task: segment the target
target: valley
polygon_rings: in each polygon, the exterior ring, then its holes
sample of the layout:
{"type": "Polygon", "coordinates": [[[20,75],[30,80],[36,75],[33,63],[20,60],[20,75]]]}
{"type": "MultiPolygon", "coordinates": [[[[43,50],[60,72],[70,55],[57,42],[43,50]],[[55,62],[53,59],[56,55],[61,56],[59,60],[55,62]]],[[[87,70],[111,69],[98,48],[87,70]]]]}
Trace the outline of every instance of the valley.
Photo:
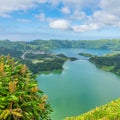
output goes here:
{"type": "Polygon", "coordinates": [[[76,42],[63,40],[62,41],[58,40],[45,41],[43,40],[37,40],[29,42],[14,42],[7,40],[5,41],[0,41],[0,55],[11,55],[14,59],[20,63],[26,64],[36,77],[39,87],[48,95],[49,101],[53,109],[52,120],[62,120],[68,117],[75,116],[82,114],[89,111],[97,106],[103,105],[115,99],[119,98],[120,95],[118,91],[120,90],[120,83],[119,70],[120,72],[119,63],[119,50],[120,40],[116,40],[84,41],[74,41],[76,42]]]}

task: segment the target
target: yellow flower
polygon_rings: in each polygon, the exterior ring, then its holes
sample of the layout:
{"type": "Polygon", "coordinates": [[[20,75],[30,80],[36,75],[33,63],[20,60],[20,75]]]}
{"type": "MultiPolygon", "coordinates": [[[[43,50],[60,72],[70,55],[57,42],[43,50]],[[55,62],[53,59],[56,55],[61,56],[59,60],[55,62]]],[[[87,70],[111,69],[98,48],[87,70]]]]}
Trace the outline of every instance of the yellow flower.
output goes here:
{"type": "Polygon", "coordinates": [[[46,102],[47,100],[47,95],[46,95],[41,98],[42,102],[46,102]]]}
{"type": "Polygon", "coordinates": [[[42,110],[44,110],[45,109],[44,104],[39,104],[39,108],[42,110]]]}
{"type": "Polygon", "coordinates": [[[9,81],[9,91],[12,93],[16,91],[16,82],[15,81],[11,81],[10,83],[9,81]]]}
{"type": "Polygon", "coordinates": [[[28,66],[24,65],[23,66],[20,71],[21,75],[22,74],[26,73],[27,67],[28,66]]]}
{"type": "Polygon", "coordinates": [[[1,74],[4,70],[4,63],[0,63],[0,72],[1,74]]]}
{"type": "Polygon", "coordinates": [[[31,88],[31,92],[37,92],[38,91],[38,87],[36,86],[31,88]]]}

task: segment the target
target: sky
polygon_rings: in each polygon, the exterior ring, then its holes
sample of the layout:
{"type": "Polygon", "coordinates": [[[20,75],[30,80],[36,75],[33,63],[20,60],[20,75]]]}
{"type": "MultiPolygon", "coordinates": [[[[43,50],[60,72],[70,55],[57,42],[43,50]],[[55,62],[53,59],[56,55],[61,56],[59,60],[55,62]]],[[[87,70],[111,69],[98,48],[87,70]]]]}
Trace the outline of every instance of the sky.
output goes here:
{"type": "Polygon", "coordinates": [[[38,39],[46,39],[44,40],[53,39],[77,40],[89,40],[104,39],[119,39],[120,37],[120,0],[0,0],[0,39],[7,39],[15,41],[28,41],[38,39]]]}

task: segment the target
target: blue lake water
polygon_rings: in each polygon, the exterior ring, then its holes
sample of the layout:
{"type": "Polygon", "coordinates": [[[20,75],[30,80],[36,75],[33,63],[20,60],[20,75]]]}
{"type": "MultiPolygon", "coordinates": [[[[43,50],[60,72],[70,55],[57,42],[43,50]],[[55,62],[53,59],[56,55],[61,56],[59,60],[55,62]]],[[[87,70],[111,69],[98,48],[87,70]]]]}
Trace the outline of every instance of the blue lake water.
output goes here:
{"type": "Polygon", "coordinates": [[[96,107],[107,103],[112,100],[117,98],[120,97],[120,77],[112,73],[101,70],[87,60],[81,59],[85,57],[83,57],[78,55],[78,53],[83,52],[91,53],[97,55],[103,55],[110,52],[110,51],[103,50],[87,49],[56,49],[51,52],[53,52],[57,54],[62,53],[68,56],[76,57],[80,58],[80,60],[72,61],[68,61],[63,65],[64,69],[62,73],[58,73],[42,74],[37,78],[39,86],[39,88],[43,90],[48,96],[48,100],[51,105],[54,112],[52,114],[52,120],[64,120],[66,117],[79,115],[92,109],[96,107]]]}

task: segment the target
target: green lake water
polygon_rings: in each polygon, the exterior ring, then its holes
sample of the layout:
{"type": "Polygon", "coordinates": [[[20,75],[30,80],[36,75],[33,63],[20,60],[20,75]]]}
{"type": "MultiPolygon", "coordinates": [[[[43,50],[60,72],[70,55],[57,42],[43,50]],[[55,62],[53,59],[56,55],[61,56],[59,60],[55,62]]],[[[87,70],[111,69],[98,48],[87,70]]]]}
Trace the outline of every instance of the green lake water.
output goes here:
{"type": "Polygon", "coordinates": [[[117,98],[120,97],[120,76],[118,76],[112,73],[101,70],[87,60],[84,60],[82,56],[80,56],[76,55],[80,52],[86,52],[91,53],[97,55],[102,55],[106,53],[109,53],[109,51],[100,50],[78,49],[56,49],[58,50],[53,50],[54,53],[63,53],[69,56],[72,56],[77,57],[81,60],[71,61],[67,61],[64,65],[64,70],[60,73],[41,74],[37,79],[38,80],[39,88],[43,90],[48,96],[48,100],[51,105],[54,112],[52,114],[52,120],[64,120],[66,117],[79,115],[92,109],[96,107],[107,103],[112,100],[117,98]]]}

